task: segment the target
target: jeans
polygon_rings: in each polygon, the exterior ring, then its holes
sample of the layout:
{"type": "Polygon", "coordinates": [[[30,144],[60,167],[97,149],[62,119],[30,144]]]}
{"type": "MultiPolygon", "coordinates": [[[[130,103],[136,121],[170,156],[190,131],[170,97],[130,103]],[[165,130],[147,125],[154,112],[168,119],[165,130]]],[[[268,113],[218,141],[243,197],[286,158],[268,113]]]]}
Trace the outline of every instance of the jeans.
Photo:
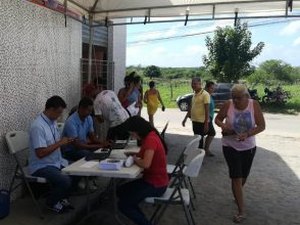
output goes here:
{"type": "Polygon", "coordinates": [[[72,179],[70,176],[62,174],[61,169],[57,168],[53,166],[48,166],[43,168],[42,168],[33,173],[33,176],[43,177],[47,179],[51,186],[50,193],[46,200],[46,204],[50,206],[52,206],[61,200],[68,197],[72,184],[72,179]]]}
{"type": "Polygon", "coordinates": [[[139,225],[151,225],[151,223],[137,205],[147,197],[158,197],[162,195],[165,191],[167,187],[161,187],[157,188],[141,179],[137,180],[133,181],[120,186],[117,191],[117,194],[119,198],[118,206],[120,211],[134,222],[139,225]]]}

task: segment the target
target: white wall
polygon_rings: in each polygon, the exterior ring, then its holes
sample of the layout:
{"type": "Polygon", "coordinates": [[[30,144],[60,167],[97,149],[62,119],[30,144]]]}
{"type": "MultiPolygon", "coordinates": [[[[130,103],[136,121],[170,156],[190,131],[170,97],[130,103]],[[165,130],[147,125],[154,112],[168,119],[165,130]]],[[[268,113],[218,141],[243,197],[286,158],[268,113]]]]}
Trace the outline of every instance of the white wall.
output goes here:
{"type": "Polygon", "coordinates": [[[114,63],[114,91],[117,93],[120,88],[123,87],[123,80],[125,76],[126,70],[126,35],[127,35],[126,31],[126,27],[125,25],[123,26],[113,26],[109,28],[109,46],[108,50],[109,54],[109,59],[111,59],[114,63]]]}
{"type": "Polygon", "coordinates": [[[44,109],[45,101],[53,95],[59,95],[64,98],[70,108],[79,101],[80,93],[80,62],[82,45],[81,42],[81,24],[68,18],[67,28],[66,28],[63,15],[48,9],[20,0],[0,0],[0,106],[0,188],[7,188],[10,181],[15,163],[11,156],[9,155],[5,144],[4,137],[5,133],[11,130],[27,130],[31,122],[38,113],[44,109]]]}

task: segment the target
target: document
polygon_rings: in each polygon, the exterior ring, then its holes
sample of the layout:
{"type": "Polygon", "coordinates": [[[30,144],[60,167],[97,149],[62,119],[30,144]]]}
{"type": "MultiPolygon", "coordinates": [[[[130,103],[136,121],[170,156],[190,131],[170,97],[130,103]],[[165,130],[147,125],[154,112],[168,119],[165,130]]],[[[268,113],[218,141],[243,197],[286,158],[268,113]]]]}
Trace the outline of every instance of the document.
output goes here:
{"type": "Polygon", "coordinates": [[[124,165],[124,160],[114,159],[107,159],[100,161],[99,166],[100,169],[107,170],[120,170],[123,165],[124,165]]]}
{"type": "Polygon", "coordinates": [[[91,168],[97,165],[99,163],[95,161],[89,161],[85,163],[80,166],[82,168],[91,168]]]}

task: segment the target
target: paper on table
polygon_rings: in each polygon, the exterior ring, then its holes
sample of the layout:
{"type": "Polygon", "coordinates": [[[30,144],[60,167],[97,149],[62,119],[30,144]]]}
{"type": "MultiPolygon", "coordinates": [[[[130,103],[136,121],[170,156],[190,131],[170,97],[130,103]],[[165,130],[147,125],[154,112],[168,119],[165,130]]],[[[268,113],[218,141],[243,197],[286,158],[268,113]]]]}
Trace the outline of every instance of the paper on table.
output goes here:
{"type": "Polygon", "coordinates": [[[80,166],[80,167],[85,168],[91,168],[99,164],[99,162],[95,161],[89,161],[85,163],[80,166]]]}
{"type": "Polygon", "coordinates": [[[124,160],[112,159],[108,159],[100,161],[99,166],[100,169],[107,170],[120,170],[123,164],[124,164],[124,160]]]}

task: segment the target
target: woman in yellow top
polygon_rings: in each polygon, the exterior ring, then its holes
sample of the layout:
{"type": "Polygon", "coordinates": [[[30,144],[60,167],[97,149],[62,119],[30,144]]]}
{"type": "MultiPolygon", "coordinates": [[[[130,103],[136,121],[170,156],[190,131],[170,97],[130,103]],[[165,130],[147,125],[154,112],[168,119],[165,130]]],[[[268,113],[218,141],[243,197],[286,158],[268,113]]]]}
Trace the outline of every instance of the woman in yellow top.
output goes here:
{"type": "Polygon", "coordinates": [[[149,89],[145,93],[144,97],[144,101],[147,105],[147,111],[149,116],[149,120],[150,124],[154,127],[154,118],[153,120],[154,115],[157,110],[159,103],[162,105],[162,111],[166,110],[165,109],[165,107],[160,96],[160,95],[159,91],[155,88],[155,83],[154,81],[150,81],[149,84],[149,89]]]}

